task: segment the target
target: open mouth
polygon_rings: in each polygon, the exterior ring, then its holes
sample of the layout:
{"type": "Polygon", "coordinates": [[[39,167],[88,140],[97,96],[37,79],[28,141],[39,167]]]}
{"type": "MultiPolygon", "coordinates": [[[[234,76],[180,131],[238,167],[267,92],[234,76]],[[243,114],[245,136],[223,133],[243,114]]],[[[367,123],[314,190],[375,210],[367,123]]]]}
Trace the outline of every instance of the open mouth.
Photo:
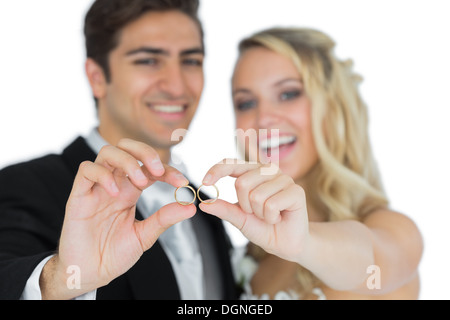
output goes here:
{"type": "Polygon", "coordinates": [[[173,104],[169,105],[157,104],[148,104],[149,108],[161,118],[169,121],[178,120],[184,117],[186,113],[187,108],[188,108],[187,104],[173,104]]]}
{"type": "Polygon", "coordinates": [[[260,152],[265,158],[269,158],[273,160],[281,159],[287,156],[292,150],[297,141],[297,137],[290,135],[283,135],[285,136],[274,137],[259,141],[259,148],[260,152]]]}

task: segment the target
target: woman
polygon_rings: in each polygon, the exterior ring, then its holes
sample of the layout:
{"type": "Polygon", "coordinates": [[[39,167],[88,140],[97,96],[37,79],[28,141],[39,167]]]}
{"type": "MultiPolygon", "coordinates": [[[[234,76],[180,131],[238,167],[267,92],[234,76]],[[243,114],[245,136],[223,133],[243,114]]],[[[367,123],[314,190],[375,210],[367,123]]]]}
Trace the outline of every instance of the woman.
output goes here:
{"type": "Polygon", "coordinates": [[[339,60],[334,53],[335,43],[325,33],[305,28],[277,28],[263,31],[243,40],[239,47],[240,55],[235,67],[232,83],[237,128],[247,132],[270,132],[259,136],[256,144],[243,145],[247,162],[243,164],[229,159],[212,167],[203,180],[205,185],[212,185],[225,175],[235,177],[238,203],[234,204],[219,200],[212,204],[202,204],[201,209],[233,223],[253,243],[248,246],[248,254],[258,263],[258,268],[249,280],[253,297],[279,297],[280,292],[288,294],[290,298],[313,299],[417,299],[420,291],[418,269],[423,250],[423,241],[419,229],[409,217],[390,208],[370,146],[367,109],[358,91],[359,77],[353,74],[351,62],[339,60]]]}

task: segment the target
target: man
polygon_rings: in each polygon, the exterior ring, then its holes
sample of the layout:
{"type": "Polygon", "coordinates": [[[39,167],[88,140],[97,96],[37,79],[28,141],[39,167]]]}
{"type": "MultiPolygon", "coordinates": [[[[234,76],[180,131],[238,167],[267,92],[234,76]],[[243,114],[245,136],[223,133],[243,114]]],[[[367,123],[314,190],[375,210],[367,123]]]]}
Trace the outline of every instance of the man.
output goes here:
{"type": "Polygon", "coordinates": [[[85,26],[87,57],[86,72],[98,110],[99,125],[87,138],[79,138],[67,147],[61,155],[51,155],[9,167],[0,172],[0,299],[233,299],[236,295],[229,254],[230,244],[220,220],[203,213],[195,205],[183,206],[173,202],[173,189],[189,184],[182,172],[172,166],[170,149],[177,143],[171,139],[174,130],[188,128],[198,106],[204,83],[203,67],[204,52],[202,27],[197,16],[198,0],[96,0],[86,15],[85,26]]]}

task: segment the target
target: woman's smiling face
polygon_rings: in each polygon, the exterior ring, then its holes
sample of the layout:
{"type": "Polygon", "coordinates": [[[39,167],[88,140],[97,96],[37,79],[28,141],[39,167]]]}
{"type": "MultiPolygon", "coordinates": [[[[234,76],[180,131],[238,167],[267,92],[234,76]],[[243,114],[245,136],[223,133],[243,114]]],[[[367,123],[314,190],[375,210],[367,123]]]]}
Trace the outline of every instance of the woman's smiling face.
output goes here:
{"type": "Polygon", "coordinates": [[[267,163],[268,157],[279,165],[281,170],[297,181],[302,179],[318,161],[318,156],[314,141],[311,124],[311,101],[305,93],[302,79],[293,62],[288,58],[278,53],[262,47],[257,47],[246,50],[242,53],[236,65],[233,77],[232,86],[237,129],[248,130],[255,130],[258,135],[258,145],[245,145],[246,158],[257,159],[267,163]],[[279,139],[270,140],[270,132],[279,132],[279,139]],[[259,134],[265,128],[268,133],[268,140],[259,134]]]}

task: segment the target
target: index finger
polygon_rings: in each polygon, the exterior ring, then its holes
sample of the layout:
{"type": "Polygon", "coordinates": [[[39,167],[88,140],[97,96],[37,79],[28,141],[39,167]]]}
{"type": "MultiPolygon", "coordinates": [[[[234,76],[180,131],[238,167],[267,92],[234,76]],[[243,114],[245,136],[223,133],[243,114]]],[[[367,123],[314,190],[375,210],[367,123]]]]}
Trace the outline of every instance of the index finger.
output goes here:
{"type": "Polygon", "coordinates": [[[172,167],[162,163],[158,154],[155,149],[145,143],[129,139],[121,139],[118,144],[117,147],[132,156],[143,164],[141,169],[149,181],[146,187],[148,187],[156,181],[160,181],[168,183],[176,187],[183,186],[189,182],[185,176],[178,170],[172,167]]]}
{"type": "Polygon", "coordinates": [[[164,174],[165,169],[158,154],[155,149],[145,143],[129,139],[120,139],[116,147],[128,153],[141,162],[148,170],[153,176],[160,176],[164,174]]]}
{"type": "Polygon", "coordinates": [[[177,169],[171,166],[164,164],[164,172],[165,173],[160,176],[155,176],[150,173],[146,167],[142,167],[144,174],[148,177],[150,181],[149,185],[153,184],[155,181],[159,181],[167,183],[177,188],[180,187],[187,185],[189,181],[184,175],[184,174],[177,169]]]}
{"type": "Polygon", "coordinates": [[[251,170],[260,169],[262,174],[267,173],[274,174],[278,173],[278,167],[273,164],[264,164],[252,162],[246,162],[242,160],[234,159],[225,159],[213,166],[206,174],[202,182],[205,185],[211,185],[215,184],[218,180],[224,177],[229,176],[236,178],[251,170]]]}

